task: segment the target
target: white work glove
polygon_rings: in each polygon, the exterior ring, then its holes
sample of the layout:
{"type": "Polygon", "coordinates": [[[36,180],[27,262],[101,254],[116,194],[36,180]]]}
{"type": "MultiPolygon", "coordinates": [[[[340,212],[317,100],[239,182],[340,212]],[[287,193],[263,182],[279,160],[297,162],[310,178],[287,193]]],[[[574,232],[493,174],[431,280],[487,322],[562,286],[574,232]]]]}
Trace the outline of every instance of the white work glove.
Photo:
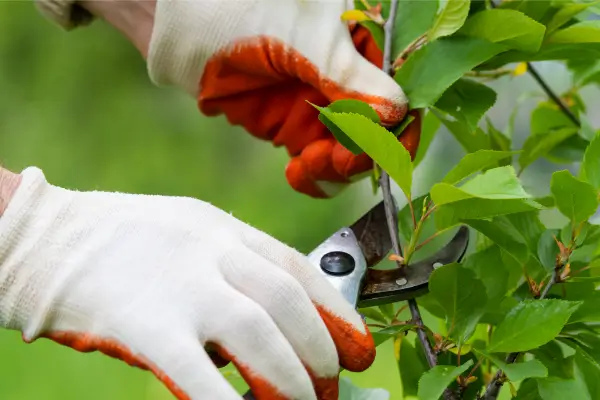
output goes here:
{"type": "Polygon", "coordinates": [[[204,347],[210,345],[237,366],[258,399],[318,399],[337,400],[339,365],[356,372],[366,368],[373,362],[375,350],[372,338],[360,316],[300,253],[210,204],[190,198],[99,192],[77,192],[48,184],[40,169],[31,167],[22,172],[23,180],[0,220],[0,326],[21,331],[27,343],[43,336],[80,351],[98,350],[136,366],[150,370],[180,399],[224,400],[241,398],[218,371],[204,347]]]}
{"type": "MultiPolygon", "coordinates": [[[[145,29],[148,7],[141,10],[134,4],[124,10],[118,25],[147,57],[149,76],[156,85],[178,87],[197,99],[200,111],[207,116],[225,115],[230,123],[241,126],[251,134],[276,146],[284,146],[291,158],[285,169],[285,176],[290,186],[297,191],[316,198],[333,197],[351,183],[370,175],[374,163],[367,154],[355,155],[339,143],[318,117],[319,113],[308,102],[324,107],[338,99],[356,99],[368,102],[379,114],[383,125],[390,127],[400,124],[407,114],[408,102],[404,92],[388,74],[381,70],[383,55],[369,31],[360,25],[341,21],[344,11],[355,8],[353,0],[157,0],[151,29],[145,29]]],[[[73,0],[35,0],[44,14],[67,29],[89,23],[90,15],[73,0]]],[[[421,125],[419,112],[414,109],[411,113],[414,119],[398,138],[414,158],[419,144],[421,125]]],[[[400,4],[399,13],[405,12],[400,4]]]]}
{"type": "MultiPolygon", "coordinates": [[[[345,10],[354,8],[353,0],[206,0],[198,1],[158,0],[147,60],[150,77],[155,84],[181,88],[197,99],[200,111],[209,116],[224,114],[231,124],[243,126],[250,134],[286,148],[292,158],[285,171],[288,182],[296,190],[316,198],[332,197],[349,183],[368,175],[374,164],[366,154],[355,155],[341,145],[318,119],[318,112],[307,101],[320,106],[326,106],[335,100],[352,98],[365,101],[379,113],[383,125],[394,126],[403,120],[407,111],[407,98],[396,82],[380,68],[383,56],[366,28],[356,25],[350,26],[340,18],[345,10]]],[[[420,129],[414,130],[410,139],[407,131],[399,138],[412,155],[416,154],[420,129]]]]}

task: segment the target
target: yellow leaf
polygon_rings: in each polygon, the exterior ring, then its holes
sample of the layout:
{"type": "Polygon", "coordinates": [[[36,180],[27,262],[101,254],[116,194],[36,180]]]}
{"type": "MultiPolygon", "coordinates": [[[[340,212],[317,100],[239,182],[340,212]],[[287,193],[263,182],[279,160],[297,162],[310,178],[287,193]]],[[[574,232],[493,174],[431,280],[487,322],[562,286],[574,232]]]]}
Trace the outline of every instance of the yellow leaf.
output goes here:
{"type": "Polygon", "coordinates": [[[514,76],[518,76],[522,75],[526,73],[528,69],[527,64],[526,62],[520,62],[515,68],[513,74],[514,76]]]}
{"type": "Polygon", "coordinates": [[[348,10],[343,13],[341,17],[342,21],[358,21],[356,22],[366,21],[370,20],[369,16],[363,11],[359,10],[348,10]]]}
{"type": "MultiPolygon", "coordinates": [[[[460,353],[461,355],[468,354],[471,350],[471,345],[469,344],[464,344],[460,349],[460,353]]],[[[449,349],[451,352],[458,355],[458,347],[454,347],[449,349]]]]}

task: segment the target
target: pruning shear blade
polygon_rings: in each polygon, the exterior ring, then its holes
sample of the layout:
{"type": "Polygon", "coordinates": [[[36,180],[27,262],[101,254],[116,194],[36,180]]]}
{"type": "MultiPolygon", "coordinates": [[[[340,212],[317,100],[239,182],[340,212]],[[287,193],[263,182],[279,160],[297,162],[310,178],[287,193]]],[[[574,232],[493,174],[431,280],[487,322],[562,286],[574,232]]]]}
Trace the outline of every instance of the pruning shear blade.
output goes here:
{"type": "Polygon", "coordinates": [[[429,277],[436,267],[454,262],[459,262],[463,257],[468,246],[469,234],[467,227],[461,226],[451,240],[431,257],[408,266],[386,270],[379,270],[371,268],[381,262],[393,247],[387,222],[384,203],[380,202],[349,227],[340,229],[323,242],[309,254],[309,260],[332,285],[354,306],[365,307],[410,299],[427,293],[429,277]]]}

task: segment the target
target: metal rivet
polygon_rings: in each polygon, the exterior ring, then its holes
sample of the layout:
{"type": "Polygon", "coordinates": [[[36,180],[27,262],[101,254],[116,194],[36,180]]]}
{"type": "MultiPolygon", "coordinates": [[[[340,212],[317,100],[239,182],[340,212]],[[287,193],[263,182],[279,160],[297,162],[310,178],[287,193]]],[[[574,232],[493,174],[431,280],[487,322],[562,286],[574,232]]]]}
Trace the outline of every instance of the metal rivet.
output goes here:
{"type": "Polygon", "coordinates": [[[331,275],[337,276],[341,276],[346,275],[351,273],[355,268],[356,263],[353,257],[349,254],[345,252],[339,251],[333,251],[335,252],[330,252],[322,256],[320,263],[322,270],[331,275]]]}
{"type": "Polygon", "coordinates": [[[443,266],[443,264],[439,262],[437,262],[433,264],[433,268],[435,269],[439,268],[443,266]]]}
{"type": "Polygon", "coordinates": [[[400,278],[395,281],[398,286],[403,286],[407,284],[408,283],[406,278],[400,278]]]}

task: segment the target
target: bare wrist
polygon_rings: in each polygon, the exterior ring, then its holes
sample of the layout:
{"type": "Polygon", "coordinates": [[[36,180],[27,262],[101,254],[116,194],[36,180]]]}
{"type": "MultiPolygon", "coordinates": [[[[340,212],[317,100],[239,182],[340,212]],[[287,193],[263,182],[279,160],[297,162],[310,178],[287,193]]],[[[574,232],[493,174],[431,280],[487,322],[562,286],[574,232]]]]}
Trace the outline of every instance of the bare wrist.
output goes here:
{"type": "Polygon", "coordinates": [[[20,183],[22,178],[20,174],[16,174],[12,172],[2,168],[0,168],[0,216],[3,214],[14,195],[20,183]]]}

